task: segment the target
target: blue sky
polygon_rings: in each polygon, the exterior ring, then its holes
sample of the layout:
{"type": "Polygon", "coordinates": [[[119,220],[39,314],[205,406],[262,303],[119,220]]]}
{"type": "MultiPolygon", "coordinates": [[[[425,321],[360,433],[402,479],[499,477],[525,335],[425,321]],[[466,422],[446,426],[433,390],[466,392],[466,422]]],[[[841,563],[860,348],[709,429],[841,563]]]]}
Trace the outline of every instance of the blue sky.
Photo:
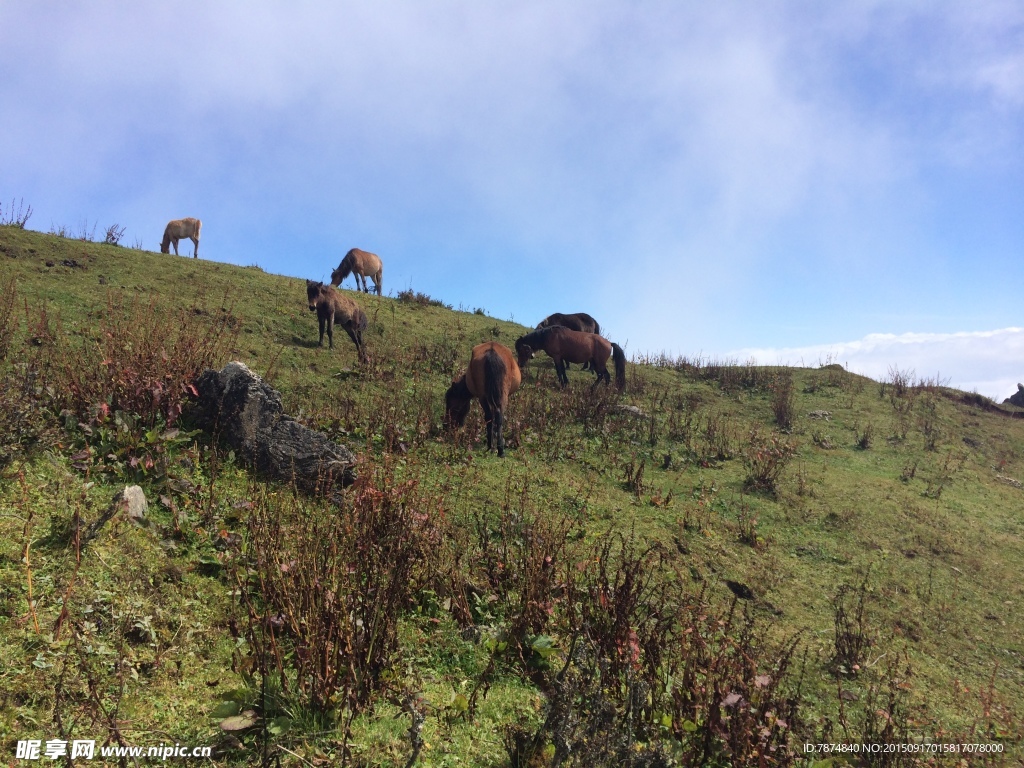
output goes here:
{"type": "Polygon", "coordinates": [[[372,250],[385,260],[385,292],[411,288],[452,303],[532,325],[552,311],[589,311],[626,350],[813,365],[831,358],[879,379],[894,365],[1003,399],[1024,379],[1024,10],[1020,2],[626,2],[506,2],[257,3],[11,2],[0,3],[0,204],[22,198],[34,208],[30,228],[126,225],[125,242],[155,250],[167,219],[193,215],[203,219],[202,256],[300,277],[324,279],[350,247],[372,250]]]}

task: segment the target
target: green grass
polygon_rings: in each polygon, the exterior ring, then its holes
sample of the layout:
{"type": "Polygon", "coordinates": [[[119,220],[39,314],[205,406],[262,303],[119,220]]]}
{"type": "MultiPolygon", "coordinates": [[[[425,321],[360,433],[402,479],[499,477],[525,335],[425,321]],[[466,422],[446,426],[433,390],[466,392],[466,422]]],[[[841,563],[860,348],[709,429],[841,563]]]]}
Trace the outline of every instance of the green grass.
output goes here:
{"type": "MultiPolygon", "coordinates": [[[[743,458],[754,424],[766,435],[774,426],[770,386],[781,369],[662,360],[630,365],[626,394],[588,393],[592,375],[573,369],[569,390],[559,391],[548,359],[532,361],[507,417],[508,457],[503,461],[482,449],[483,421],[476,405],[464,433],[453,438],[440,430],[444,391],[481,340],[511,342],[526,329],[513,323],[433,305],[351,293],[367,312],[369,365],[361,366],[343,331],[334,350],[317,348],[316,318],[307,311],[303,281],[239,267],[54,237],[0,226],[0,282],[15,280],[19,335],[46,311],[73,346],[94,337],[111,294],[166,313],[186,308],[201,318],[230,313],[238,322],[230,358],[242,360],[281,391],[288,411],[356,450],[367,468],[386,459],[439,500],[455,535],[470,535],[473,514],[491,511],[513,496],[539,514],[554,510],[583,520],[582,546],[612,529],[663,542],[679,555],[680,569],[724,613],[734,599],[724,580],[750,585],[757,595],[750,608],[776,642],[800,634],[804,735],[821,734],[841,718],[837,679],[828,666],[833,650],[834,598],[841,586],[867,584],[866,630],[872,640],[863,674],[842,681],[848,720],[855,721],[887,664],[899,659],[913,671],[900,694],[920,732],[956,734],[1000,718],[1005,748],[1018,751],[1024,702],[1024,490],[1001,478],[1024,481],[1024,420],[940,386],[922,386],[893,401],[891,387],[833,368],[786,369],[794,383],[793,456],[773,493],[750,490],[743,458]],[[874,429],[868,449],[857,446],[867,423],[874,429]],[[643,462],[642,482],[629,484],[626,476],[643,462]],[[912,397],[909,415],[902,424],[896,408],[912,397]],[[619,404],[638,405],[644,416],[614,409],[619,404]],[[829,411],[829,420],[810,418],[813,411],[829,411]]],[[[102,740],[110,728],[91,719],[115,701],[126,743],[215,743],[223,737],[212,712],[225,699],[257,696],[236,669],[244,644],[233,629],[241,617],[230,576],[237,556],[214,547],[221,531],[244,533],[254,478],[205,438],[169,450],[179,490],[168,490],[167,479],[142,476],[153,525],[142,529],[116,517],[82,553],[79,569],[67,533],[75,516],[93,520],[126,480],[116,473],[75,469],[75,435],[56,430],[8,462],[0,481],[0,750],[12,750],[17,739],[55,737],[55,711],[71,731],[102,740]],[[53,637],[65,594],[82,631],[53,637]]],[[[451,704],[460,692],[468,696],[488,664],[488,652],[428,599],[400,619],[400,651],[389,693],[353,722],[353,752],[365,765],[404,765],[410,752],[409,717],[400,713],[401,692],[416,691],[428,704],[420,762],[425,765],[504,765],[506,726],[543,719],[544,697],[529,678],[502,662],[471,723],[451,704]]],[[[328,764],[340,751],[338,734],[317,734],[324,723],[288,704],[293,728],[279,738],[293,764],[328,764]]],[[[34,354],[18,335],[7,365],[34,354]]]]}

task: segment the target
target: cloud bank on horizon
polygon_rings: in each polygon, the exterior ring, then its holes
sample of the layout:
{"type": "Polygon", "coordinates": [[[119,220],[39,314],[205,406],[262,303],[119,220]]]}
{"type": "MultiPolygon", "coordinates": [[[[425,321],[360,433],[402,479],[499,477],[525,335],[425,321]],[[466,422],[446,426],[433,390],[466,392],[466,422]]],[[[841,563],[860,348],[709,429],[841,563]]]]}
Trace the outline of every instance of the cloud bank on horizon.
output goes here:
{"type": "Polygon", "coordinates": [[[859,340],[823,345],[788,348],[749,348],[732,351],[726,358],[742,362],[752,359],[761,364],[778,364],[816,367],[824,364],[839,363],[849,370],[882,381],[887,380],[897,370],[916,381],[927,380],[942,383],[955,381],[958,388],[979,393],[998,401],[1014,393],[1022,380],[1021,361],[1024,357],[1024,328],[1015,327],[989,331],[950,333],[871,334],[859,340]],[[983,371],[984,378],[977,377],[983,371]]]}
{"type": "Polygon", "coordinates": [[[1024,375],[1018,331],[1024,272],[1024,7],[1012,0],[762,4],[530,0],[514,3],[177,3],[173,8],[135,2],[0,4],[0,103],[5,139],[0,144],[0,199],[23,198],[37,211],[30,227],[116,221],[152,250],[168,218],[202,217],[204,257],[302,277],[323,278],[351,246],[374,250],[386,260],[385,292],[411,286],[452,303],[531,324],[553,311],[588,311],[632,350],[759,350],[770,361],[811,350],[848,350],[852,367],[883,377],[889,364],[947,375],[953,385],[999,396],[1024,375]]]}

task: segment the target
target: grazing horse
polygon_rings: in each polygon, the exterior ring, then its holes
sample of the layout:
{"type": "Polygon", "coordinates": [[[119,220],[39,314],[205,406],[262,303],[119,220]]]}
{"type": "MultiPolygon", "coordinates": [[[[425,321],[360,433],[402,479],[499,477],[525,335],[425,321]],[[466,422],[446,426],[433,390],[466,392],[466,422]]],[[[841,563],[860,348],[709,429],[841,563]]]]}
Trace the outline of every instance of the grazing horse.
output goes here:
{"type": "Polygon", "coordinates": [[[194,247],[194,258],[197,258],[200,235],[201,221],[195,218],[185,218],[178,220],[173,220],[168,223],[165,229],[160,247],[160,252],[165,254],[169,253],[169,246],[173,244],[175,254],[178,255],[178,246],[179,240],[187,238],[192,240],[194,247]]]}
{"type": "Polygon", "coordinates": [[[586,313],[581,312],[571,314],[557,313],[551,314],[539,323],[536,327],[537,330],[556,325],[559,325],[573,330],[590,333],[600,334],[600,328],[598,323],[593,317],[586,313]]]}
{"type": "Polygon", "coordinates": [[[382,260],[375,254],[354,248],[348,252],[339,265],[331,274],[331,284],[338,287],[350,273],[354,273],[358,291],[361,280],[363,292],[369,293],[366,281],[367,275],[374,281],[376,295],[382,295],[382,260]]]}
{"type": "MultiPolygon", "coordinates": [[[[556,325],[562,326],[577,331],[600,334],[600,328],[598,323],[593,317],[586,313],[581,312],[572,314],[556,313],[548,316],[536,326],[537,330],[556,325]]],[[[583,370],[587,370],[590,363],[584,363],[583,370]]]]}
{"type": "Polygon", "coordinates": [[[487,440],[488,450],[492,450],[496,437],[498,457],[504,457],[504,439],[503,435],[504,413],[510,395],[517,390],[521,382],[520,368],[510,349],[494,341],[477,345],[473,348],[470,362],[463,376],[454,381],[446,393],[446,423],[453,426],[463,427],[473,397],[479,399],[484,412],[487,429],[487,440]]]}
{"type": "Polygon", "coordinates": [[[344,328],[355,345],[360,361],[366,361],[367,357],[363,346],[362,331],[366,329],[368,322],[365,314],[355,302],[324,283],[307,280],[307,294],[309,310],[317,313],[319,324],[319,342],[318,346],[322,347],[325,329],[329,339],[329,348],[333,349],[333,327],[336,322],[344,328]]]}
{"type": "Polygon", "coordinates": [[[606,364],[609,357],[613,357],[616,376],[616,387],[621,392],[625,385],[625,356],[621,347],[596,334],[577,331],[560,326],[552,326],[523,335],[515,343],[519,364],[522,368],[530,358],[534,358],[536,350],[544,350],[554,361],[559,381],[563,387],[569,383],[565,370],[565,363],[589,363],[597,375],[594,387],[603,379],[608,384],[611,379],[606,364]]]}

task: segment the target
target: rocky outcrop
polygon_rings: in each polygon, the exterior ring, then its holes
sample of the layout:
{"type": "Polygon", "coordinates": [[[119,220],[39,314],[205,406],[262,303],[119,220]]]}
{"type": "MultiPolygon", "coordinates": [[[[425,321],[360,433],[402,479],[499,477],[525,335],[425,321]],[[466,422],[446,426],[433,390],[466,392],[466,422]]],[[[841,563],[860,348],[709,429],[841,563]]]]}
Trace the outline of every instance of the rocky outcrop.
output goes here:
{"type": "Polygon", "coordinates": [[[1020,407],[1024,407],[1024,384],[1018,383],[1018,391],[1013,395],[1005,400],[1004,399],[1004,404],[1011,404],[1020,407]]]}
{"type": "Polygon", "coordinates": [[[273,478],[295,483],[308,490],[324,490],[353,482],[355,478],[354,465],[357,459],[347,448],[304,426],[284,412],[280,394],[242,363],[230,362],[220,371],[206,370],[194,381],[198,393],[195,414],[200,424],[232,449],[245,462],[261,473],[273,478]]]}

